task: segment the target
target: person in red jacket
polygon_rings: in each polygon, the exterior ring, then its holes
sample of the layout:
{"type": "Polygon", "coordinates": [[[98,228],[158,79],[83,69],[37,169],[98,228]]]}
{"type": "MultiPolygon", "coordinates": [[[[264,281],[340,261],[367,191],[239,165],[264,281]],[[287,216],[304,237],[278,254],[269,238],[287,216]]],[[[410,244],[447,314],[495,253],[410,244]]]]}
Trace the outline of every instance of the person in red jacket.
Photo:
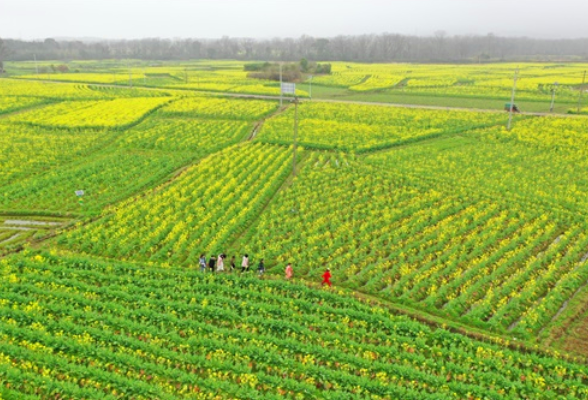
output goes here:
{"type": "Polygon", "coordinates": [[[323,280],[322,285],[323,285],[327,284],[330,288],[331,286],[331,280],[330,282],[331,275],[330,270],[328,267],[326,271],[322,276],[323,280]]]}

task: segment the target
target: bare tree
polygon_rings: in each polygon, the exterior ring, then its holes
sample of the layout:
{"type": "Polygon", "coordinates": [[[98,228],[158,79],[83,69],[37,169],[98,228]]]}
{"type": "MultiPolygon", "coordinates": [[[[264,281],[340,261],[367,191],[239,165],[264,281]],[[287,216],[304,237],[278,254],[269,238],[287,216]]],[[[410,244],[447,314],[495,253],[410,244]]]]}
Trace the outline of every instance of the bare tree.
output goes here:
{"type": "Polygon", "coordinates": [[[79,41],[58,41],[49,38],[42,41],[25,41],[6,39],[0,42],[0,63],[7,60],[32,60],[35,55],[40,60],[132,58],[151,60],[163,60],[172,59],[181,60],[202,58],[277,61],[295,61],[305,58],[311,61],[406,62],[463,62],[527,60],[531,59],[588,60],[588,39],[545,40],[541,39],[499,37],[492,34],[481,36],[449,36],[442,30],[429,37],[421,37],[387,33],[380,35],[340,36],[329,38],[317,38],[305,35],[299,38],[276,38],[260,40],[224,37],[220,39],[173,39],[149,38],[137,40],[123,40],[86,43],[79,41]]]}
{"type": "Polygon", "coordinates": [[[4,69],[4,60],[9,56],[10,52],[5,42],[0,37],[0,74],[5,72],[4,69]]]}

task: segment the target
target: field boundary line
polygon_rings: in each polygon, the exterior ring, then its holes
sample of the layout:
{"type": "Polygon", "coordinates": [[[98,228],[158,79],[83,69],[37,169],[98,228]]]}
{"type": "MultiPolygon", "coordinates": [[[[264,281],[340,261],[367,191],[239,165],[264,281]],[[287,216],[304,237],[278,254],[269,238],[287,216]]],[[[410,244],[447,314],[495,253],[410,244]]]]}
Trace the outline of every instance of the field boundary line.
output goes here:
{"type": "Polygon", "coordinates": [[[4,119],[30,111],[40,108],[42,108],[53,104],[57,104],[63,101],[60,101],[51,99],[42,103],[34,105],[29,107],[19,108],[11,111],[5,112],[0,113],[0,119],[4,119]]]}
{"type": "Polygon", "coordinates": [[[277,109],[273,112],[259,120],[255,122],[253,129],[250,135],[248,135],[247,140],[248,141],[253,141],[267,120],[282,114],[286,112],[289,107],[288,103],[287,105],[277,109]]]}

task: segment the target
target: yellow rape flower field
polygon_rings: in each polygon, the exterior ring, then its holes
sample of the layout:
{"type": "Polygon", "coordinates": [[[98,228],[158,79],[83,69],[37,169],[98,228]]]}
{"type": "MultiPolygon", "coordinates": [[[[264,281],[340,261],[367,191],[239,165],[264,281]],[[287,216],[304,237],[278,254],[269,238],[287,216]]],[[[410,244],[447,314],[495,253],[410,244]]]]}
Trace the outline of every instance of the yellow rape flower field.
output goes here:
{"type": "Polygon", "coordinates": [[[253,120],[258,120],[276,110],[277,106],[275,102],[270,102],[258,100],[252,100],[237,102],[227,99],[219,98],[197,97],[188,97],[173,102],[162,110],[164,115],[186,117],[194,116],[203,117],[209,117],[218,119],[253,120]]]}
{"type": "Polygon", "coordinates": [[[169,102],[169,98],[164,97],[160,98],[129,98],[99,101],[87,101],[65,102],[49,106],[22,114],[7,120],[9,121],[29,123],[33,125],[74,128],[84,127],[88,128],[115,127],[123,127],[136,122],[149,112],[169,102]]]}
{"type": "Polygon", "coordinates": [[[448,64],[432,65],[404,64],[364,64],[335,62],[333,66],[334,74],[326,76],[320,76],[314,79],[315,83],[330,86],[347,87],[353,90],[361,90],[360,87],[368,87],[380,89],[387,89],[404,83],[410,88],[442,87],[446,88],[460,84],[472,85],[483,92],[485,87],[501,87],[509,89],[513,84],[513,77],[515,69],[519,68],[520,74],[518,86],[520,90],[539,90],[541,86],[547,85],[551,86],[556,82],[563,87],[581,84],[583,73],[586,69],[586,65],[580,64],[569,64],[553,65],[526,63],[516,64],[446,65],[448,64]]]}
{"type": "MultiPolygon", "coordinates": [[[[311,148],[324,149],[342,149],[362,152],[425,139],[495,124],[500,115],[492,113],[464,113],[456,111],[429,111],[415,110],[406,108],[323,103],[306,103],[300,106],[300,143],[311,148]]],[[[287,112],[267,121],[259,136],[259,140],[271,143],[287,144],[292,142],[292,124],[294,111],[291,107],[287,112]]]]}
{"type": "Polygon", "coordinates": [[[20,109],[24,109],[43,104],[46,100],[39,98],[32,97],[12,96],[2,96],[0,99],[0,114],[12,112],[20,109]]]}
{"type": "MultiPolygon", "coordinates": [[[[507,112],[413,107],[304,98],[309,77],[298,83],[300,104],[286,97],[281,108],[275,82],[247,78],[242,62],[189,61],[160,66],[131,64],[130,71],[88,61],[80,72],[16,76],[0,79],[0,277],[0,395],[1,399],[283,399],[588,399],[588,341],[583,333],[588,325],[588,177],[588,118],[582,115],[517,114],[507,130],[507,112]],[[223,271],[211,273],[210,257],[227,254],[223,271]],[[332,286],[320,286],[326,268],[330,268],[332,286]],[[241,256],[249,254],[249,268],[241,272],[241,256]],[[293,278],[283,276],[289,262],[293,267],[293,278]]],[[[514,64],[464,65],[366,64],[333,62],[333,74],[312,77],[319,90],[340,90],[360,96],[394,91],[436,95],[487,96],[507,101],[514,64]]],[[[536,102],[551,93],[553,80],[558,79],[557,95],[573,104],[584,64],[521,64],[521,96],[536,102]]]]}

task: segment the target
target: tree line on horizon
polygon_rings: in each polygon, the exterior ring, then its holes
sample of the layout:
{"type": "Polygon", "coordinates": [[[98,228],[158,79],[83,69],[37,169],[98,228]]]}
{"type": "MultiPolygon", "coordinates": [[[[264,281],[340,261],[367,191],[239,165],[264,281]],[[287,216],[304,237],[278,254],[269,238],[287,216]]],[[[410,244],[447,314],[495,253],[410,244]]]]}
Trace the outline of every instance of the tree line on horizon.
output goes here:
{"type": "Polygon", "coordinates": [[[389,34],[350,36],[338,36],[330,38],[317,38],[313,37],[258,39],[225,37],[218,39],[172,39],[150,38],[131,40],[100,40],[92,41],[47,39],[28,41],[12,39],[0,39],[0,69],[2,61],[45,60],[77,60],[129,58],[151,60],[226,59],[244,60],[293,61],[302,59],[327,61],[388,62],[461,62],[522,61],[530,60],[543,61],[588,61],[588,38],[578,39],[538,39],[523,37],[501,37],[490,34],[483,36],[449,36],[441,31],[430,37],[409,36],[398,34],[389,34]]]}

